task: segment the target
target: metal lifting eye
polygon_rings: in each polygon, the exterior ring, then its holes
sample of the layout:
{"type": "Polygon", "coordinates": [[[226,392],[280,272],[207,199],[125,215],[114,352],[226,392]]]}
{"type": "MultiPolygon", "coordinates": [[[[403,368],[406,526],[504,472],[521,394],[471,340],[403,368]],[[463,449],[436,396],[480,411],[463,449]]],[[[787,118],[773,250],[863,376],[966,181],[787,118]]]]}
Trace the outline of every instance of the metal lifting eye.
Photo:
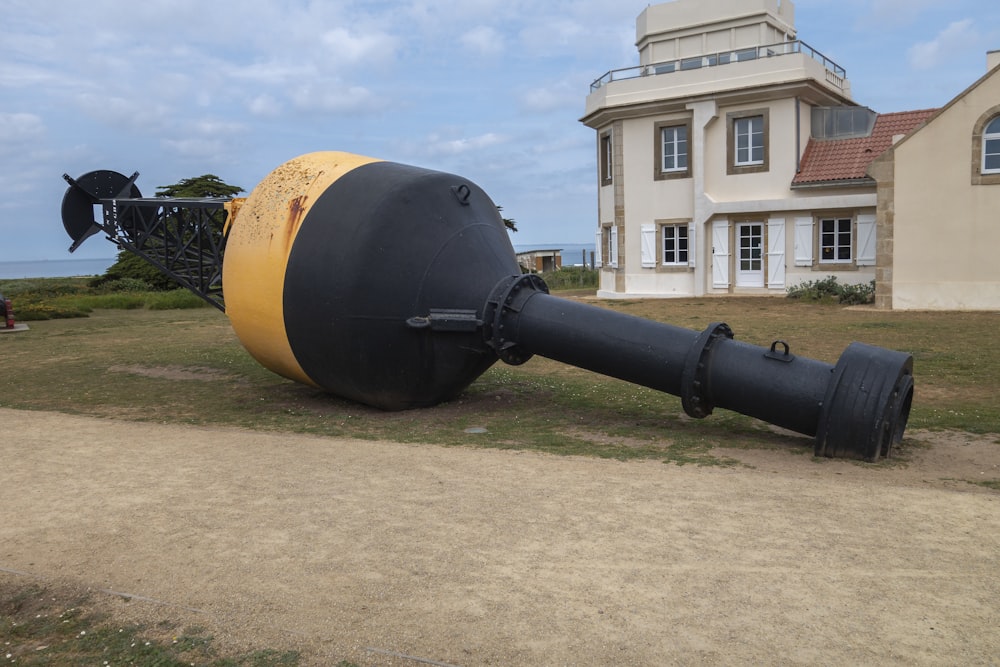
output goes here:
{"type": "Polygon", "coordinates": [[[790,346],[786,341],[780,340],[776,340],[771,343],[770,349],[764,356],[767,358],[779,361],[790,362],[796,357],[790,354],[790,346]],[[783,352],[777,352],[777,346],[783,346],[783,352]]]}
{"type": "Polygon", "coordinates": [[[467,184],[462,184],[457,186],[453,186],[452,190],[460,204],[467,207],[470,203],[471,190],[467,184]]]}

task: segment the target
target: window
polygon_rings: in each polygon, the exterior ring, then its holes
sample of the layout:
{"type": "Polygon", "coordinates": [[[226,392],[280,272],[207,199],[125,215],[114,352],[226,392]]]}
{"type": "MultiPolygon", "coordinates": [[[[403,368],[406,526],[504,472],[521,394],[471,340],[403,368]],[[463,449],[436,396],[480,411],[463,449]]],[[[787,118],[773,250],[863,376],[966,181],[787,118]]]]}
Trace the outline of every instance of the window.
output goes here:
{"type": "Polygon", "coordinates": [[[603,261],[603,266],[607,268],[618,268],[618,228],[614,225],[607,225],[602,227],[600,235],[600,240],[601,254],[603,261]]]}
{"type": "Polygon", "coordinates": [[[599,158],[600,164],[600,173],[601,185],[610,185],[613,181],[613,149],[611,131],[600,135],[600,154],[599,158]]]}
{"type": "Polygon", "coordinates": [[[853,233],[852,232],[853,222],[851,218],[825,218],[820,220],[820,263],[837,263],[852,262],[853,233]]]}
{"type": "Polygon", "coordinates": [[[692,232],[690,226],[690,220],[670,219],[672,220],[657,220],[652,223],[640,224],[640,266],[658,271],[669,272],[687,271],[694,266],[694,256],[692,232]]]}
{"type": "Polygon", "coordinates": [[[985,128],[982,139],[982,174],[996,174],[1000,173],[1000,115],[991,121],[985,128]]]}
{"type": "Polygon", "coordinates": [[[687,265],[689,261],[689,245],[688,238],[689,228],[687,224],[680,225],[666,225],[662,226],[662,261],[664,265],[687,265]]]}
{"type": "Polygon", "coordinates": [[[727,174],[733,175],[768,171],[769,112],[766,108],[727,113],[727,174]]]}
{"type": "Polygon", "coordinates": [[[739,166],[747,166],[763,164],[764,145],[763,140],[763,117],[758,116],[736,119],[734,123],[735,156],[734,165],[739,166]]]}
{"type": "Polygon", "coordinates": [[[972,128],[971,185],[1000,185],[1000,105],[995,105],[990,108],[985,109],[972,128]]]}
{"type": "Polygon", "coordinates": [[[653,176],[654,180],[663,180],[675,178],[688,178],[691,174],[691,164],[689,148],[689,139],[691,131],[690,121],[665,121],[654,124],[654,163],[653,176]]]}
{"type": "Polygon", "coordinates": [[[662,155],[661,168],[663,172],[680,171],[686,171],[688,159],[687,126],[661,127],[662,155]]]}

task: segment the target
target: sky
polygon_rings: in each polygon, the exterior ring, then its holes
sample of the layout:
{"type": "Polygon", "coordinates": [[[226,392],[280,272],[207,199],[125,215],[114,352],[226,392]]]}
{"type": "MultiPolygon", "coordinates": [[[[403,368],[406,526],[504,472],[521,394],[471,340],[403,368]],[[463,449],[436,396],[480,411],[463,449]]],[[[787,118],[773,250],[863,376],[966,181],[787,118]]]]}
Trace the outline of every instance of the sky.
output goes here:
{"type": "MultiPolygon", "coordinates": [[[[519,246],[591,243],[597,218],[596,133],[579,122],[591,82],[609,70],[636,65],[635,20],[648,3],[643,0],[335,0],[0,0],[0,262],[71,258],[58,210],[67,184],[61,179],[99,169],[141,174],[137,183],[144,196],[153,196],[157,187],[209,172],[249,192],[267,173],[291,158],[317,150],[340,150],[458,174],[479,184],[520,228],[511,240],[519,246]]],[[[798,37],[846,69],[855,101],[880,112],[941,107],[985,73],[987,50],[1000,49],[1000,1],[985,0],[797,0],[795,16],[798,37]]],[[[71,257],[114,257],[114,246],[95,235],[71,257]]]]}

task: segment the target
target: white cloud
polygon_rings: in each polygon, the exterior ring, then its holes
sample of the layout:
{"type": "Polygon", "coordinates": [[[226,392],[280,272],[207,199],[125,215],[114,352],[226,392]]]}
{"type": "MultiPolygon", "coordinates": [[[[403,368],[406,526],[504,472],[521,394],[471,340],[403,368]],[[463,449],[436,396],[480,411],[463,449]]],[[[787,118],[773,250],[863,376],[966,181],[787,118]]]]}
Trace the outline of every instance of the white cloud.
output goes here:
{"type": "Polygon", "coordinates": [[[37,141],[45,134],[45,126],[43,120],[37,115],[30,113],[8,113],[0,112],[0,145],[6,145],[37,141]]]}
{"type": "Polygon", "coordinates": [[[327,51],[324,55],[333,58],[332,66],[336,69],[344,63],[352,64],[378,62],[384,62],[392,59],[396,48],[396,40],[388,34],[378,32],[357,34],[353,33],[342,27],[337,27],[323,33],[319,39],[327,51]]]}
{"type": "Polygon", "coordinates": [[[904,25],[914,22],[923,11],[940,5],[939,0],[873,0],[872,4],[871,17],[883,29],[892,24],[904,25]]]}
{"type": "Polygon", "coordinates": [[[134,132],[160,132],[168,125],[168,119],[175,115],[173,111],[164,104],[153,102],[140,96],[129,98],[108,94],[89,92],[77,94],[75,101],[79,108],[90,117],[104,125],[134,132]]]}
{"type": "Polygon", "coordinates": [[[548,112],[556,110],[582,107],[580,89],[565,82],[558,83],[531,89],[523,92],[519,97],[519,102],[522,108],[531,112],[548,112]]]}
{"type": "Polygon", "coordinates": [[[492,27],[479,25],[461,35],[460,42],[468,49],[485,56],[491,56],[498,55],[504,51],[504,40],[502,35],[492,27]]]}
{"type": "Polygon", "coordinates": [[[281,85],[291,81],[295,81],[311,77],[314,73],[314,69],[307,64],[294,65],[290,63],[284,63],[273,60],[269,60],[262,62],[256,62],[248,64],[230,63],[226,68],[226,76],[246,82],[252,87],[281,85]]]}
{"type": "Polygon", "coordinates": [[[291,98],[296,108],[305,111],[313,111],[340,114],[379,110],[381,99],[367,87],[356,85],[347,85],[342,82],[334,81],[317,81],[303,84],[291,93],[291,98]]]}
{"type": "Polygon", "coordinates": [[[197,138],[163,139],[161,144],[168,151],[186,159],[194,159],[200,161],[214,161],[233,157],[227,149],[227,145],[222,140],[207,140],[202,137],[197,138]]]}
{"type": "Polygon", "coordinates": [[[252,115],[271,118],[279,116],[283,108],[282,104],[272,96],[268,94],[262,94],[255,97],[248,102],[247,107],[252,115]]]}
{"type": "Polygon", "coordinates": [[[909,64],[916,69],[929,69],[953,59],[969,50],[979,50],[980,37],[971,19],[963,19],[950,24],[933,39],[929,41],[916,43],[907,52],[909,64]]]}
{"type": "Polygon", "coordinates": [[[195,121],[192,125],[192,131],[205,137],[213,137],[233,135],[243,133],[247,128],[243,123],[231,121],[220,120],[208,118],[204,118],[195,121]]]}
{"type": "Polygon", "coordinates": [[[497,133],[489,132],[477,136],[454,138],[445,138],[435,134],[430,135],[423,144],[422,151],[424,155],[435,156],[454,156],[476,151],[480,151],[504,143],[506,139],[497,133]]]}

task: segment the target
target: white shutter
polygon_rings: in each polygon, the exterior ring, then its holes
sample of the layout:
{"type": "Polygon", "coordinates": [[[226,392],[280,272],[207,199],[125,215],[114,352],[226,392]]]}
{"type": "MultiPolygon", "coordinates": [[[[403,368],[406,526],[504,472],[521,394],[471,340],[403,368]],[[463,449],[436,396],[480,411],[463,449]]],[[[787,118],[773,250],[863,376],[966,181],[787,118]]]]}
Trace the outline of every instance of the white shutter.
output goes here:
{"type": "Polygon", "coordinates": [[[608,255],[608,265],[613,268],[618,268],[618,228],[615,224],[610,227],[610,235],[608,255]]]}
{"type": "Polygon", "coordinates": [[[599,229],[596,233],[596,238],[594,260],[594,268],[600,268],[602,264],[603,231],[599,229]]]}
{"type": "Polygon", "coordinates": [[[641,266],[644,268],[655,268],[657,263],[656,240],[656,224],[642,224],[640,232],[641,260],[641,266]]]}
{"type": "Polygon", "coordinates": [[[783,289],[785,284],[785,220],[778,218],[770,218],[767,223],[767,236],[768,288],[783,289]]]}
{"type": "Polygon", "coordinates": [[[696,266],[696,226],[693,224],[688,224],[688,266],[692,267],[696,266]]]}
{"type": "Polygon", "coordinates": [[[876,218],[874,214],[863,214],[858,216],[857,221],[857,266],[872,266],[876,264],[876,218]]]}
{"type": "Polygon", "coordinates": [[[814,224],[811,217],[796,217],[794,223],[795,227],[794,246],[794,260],[795,266],[811,266],[813,263],[813,234],[814,224]]]}
{"type": "Polygon", "coordinates": [[[730,261],[729,248],[729,221],[722,220],[713,222],[712,226],[713,288],[729,288],[729,265],[730,261]]]}

